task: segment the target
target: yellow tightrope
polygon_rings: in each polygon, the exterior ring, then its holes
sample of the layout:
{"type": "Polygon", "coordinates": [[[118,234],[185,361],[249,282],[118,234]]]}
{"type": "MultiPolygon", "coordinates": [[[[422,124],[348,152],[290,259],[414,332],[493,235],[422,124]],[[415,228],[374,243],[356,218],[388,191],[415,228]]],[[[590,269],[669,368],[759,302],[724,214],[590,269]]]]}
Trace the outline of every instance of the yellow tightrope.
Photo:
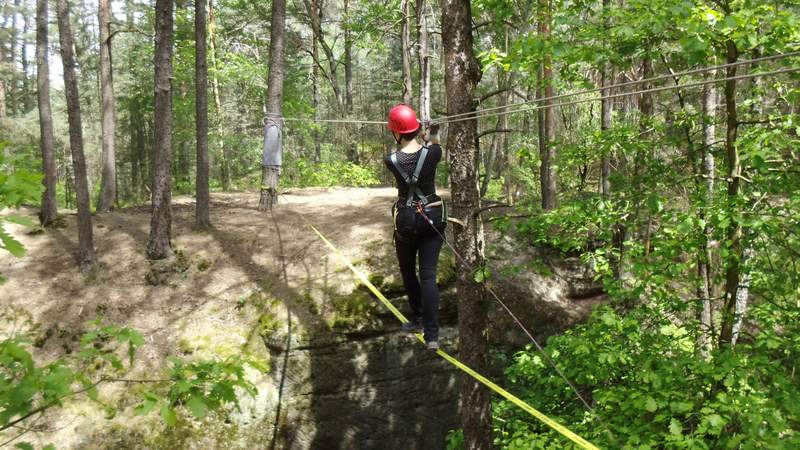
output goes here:
{"type": "MultiPolygon", "coordinates": [[[[587,450],[600,450],[596,446],[577,435],[564,426],[560,424],[534,408],[485,377],[464,364],[452,356],[440,349],[435,352],[443,358],[464,372],[485,385],[498,394],[502,396],[550,427],[572,441],[580,447],[587,450]]],[[[407,318],[368,280],[366,276],[350,263],[338,249],[319,231],[313,225],[309,225],[314,231],[347,266],[362,283],[403,323],[409,322],[407,318]]],[[[417,332],[416,338],[424,344],[424,337],[417,332]]]]}

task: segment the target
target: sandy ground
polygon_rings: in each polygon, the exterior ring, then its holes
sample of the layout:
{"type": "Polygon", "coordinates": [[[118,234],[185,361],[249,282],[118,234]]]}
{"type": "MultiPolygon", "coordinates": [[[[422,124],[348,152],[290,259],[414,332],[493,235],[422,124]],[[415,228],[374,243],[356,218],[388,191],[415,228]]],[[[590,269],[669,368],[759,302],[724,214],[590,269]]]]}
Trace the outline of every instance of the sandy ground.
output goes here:
{"type": "MultiPolygon", "coordinates": [[[[173,210],[173,247],[183,254],[190,265],[185,272],[176,274],[163,286],[150,286],[144,280],[151,266],[143,254],[149,232],[149,206],[134,207],[94,217],[94,241],[100,270],[89,279],[79,273],[73,256],[78,244],[74,213],[66,212],[67,227],[32,235],[21,226],[5,225],[29,250],[24,258],[13,258],[6,252],[0,252],[0,272],[8,281],[0,287],[0,332],[5,337],[12,333],[26,334],[40,344],[36,356],[45,362],[77,348],[76,340],[86,328],[86,323],[101,316],[106,323],[133,327],[143,334],[146,342],[137,357],[136,372],[151,375],[163,369],[167,355],[221,356],[243,351],[267,357],[257,332],[260,309],[273,307],[275,316],[290,313],[302,327],[310,328],[325,320],[326,298],[331,292],[345,292],[354,288],[352,279],[308,226],[314,224],[352,260],[364,258],[379,245],[389,245],[391,238],[390,206],[395,189],[298,189],[284,192],[273,214],[256,212],[257,193],[221,193],[212,195],[211,218],[214,228],[209,231],[193,231],[194,207],[192,198],[175,198],[173,210]],[[261,291],[281,301],[250,306],[246,303],[261,291]]],[[[61,448],[73,446],[79,436],[86,436],[95,424],[86,407],[72,406],[41,430],[42,442],[55,442],[61,448]]],[[[35,209],[23,209],[21,213],[35,217],[35,209]]],[[[114,387],[107,390],[113,397],[114,387]]]]}

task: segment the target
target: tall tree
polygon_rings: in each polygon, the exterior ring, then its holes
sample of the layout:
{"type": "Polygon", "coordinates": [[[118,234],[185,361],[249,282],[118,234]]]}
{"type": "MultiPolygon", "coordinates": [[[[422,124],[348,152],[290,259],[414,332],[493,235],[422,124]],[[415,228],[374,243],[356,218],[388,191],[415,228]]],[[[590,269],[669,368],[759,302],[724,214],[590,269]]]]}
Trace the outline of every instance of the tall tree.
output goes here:
{"type": "Polygon", "coordinates": [[[401,45],[403,73],[403,103],[410,106],[413,106],[413,87],[412,82],[411,59],[410,16],[410,8],[409,6],[410,0],[401,0],[401,9],[402,13],[401,28],[401,45]]]}
{"type": "MultiPolygon", "coordinates": [[[[615,77],[612,65],[607,61],[603,60],[601,70],[601,95],[603,98],[601,101],[601,132],[605,136],[612,126],[613,109],[614,101],[612,98],[608,98],[612,93],[611,89],[606,86],[613,85],[615,77]]],[[[610,180],[611,174],[611,155],[609,150],[602,153],[601,162],[601,194],[605,197],[610,196],[611,188],[610,180]]],[[[603,0],[604,28],[607,30],[609,26],[609,0],[603,0]]]]}
{"type": "MultiPolygon", "coordinates": [[[[726,131],[725,148],[727,159],[727,201],[728,213],[731,219],[726,232],[728,255],[726,259],[725,290],[724,302],[721,317],[719,342],[720,346],[732,345],[733,328],[735,321],[735,311],[736,301],[740,284],[741,266],[743,255],[741,240],[743,233],[741,222],[735,218],[740,214],[739,209],[740,188],[742,169],[737,142],[739,121],[736,100],[737,81],[731,78],[736,76],[737,66],[729,66],[727,70],[724,91],[726,110],[726,131]]],[[[729,39],[726,43],[726,63],[735,63],[738,59],[739,52],[735,42],[729,39]]]]}
{"type": "MultiPolygon", "coordinates": [[[[312,75],[313,91],[312,104],[314,111],[315,122],[320,119],[320,68],[318,63],[319,59],[319,49],[318,38],[316,32],[312,32],[312,75]]],[[[313,130],[314,145],[315,151],[314,156],[314,160],[317,164],[321,162],[321,142],[318,122],[316,122],[313,130]]],[[[318,14],[318,10],[317,0],[311,0],[310,6],[311,10],[318,14]]]]}
{"type": "Polygon", "coordinates": [[[98,16],[100,44],[100,76],[101,100],[102,162],[101,188],[97,205],[97,212],[107,212],[112,208],[116,199],[116,184],[115,127],[115,106],[111,50],[110,17],[110,9],[109,0],[99,0],[99,9],[98,16]]]}
{"type": "Polygon", "coordinates": [[[430,120],[431,116],[431,78],[429,46],[428,16],[425,12],[426,7],[425,0],[416,0],[419,50],[418,52],[420,81],[420,98],[418,107],[420,115],[420,119],[423,124],[427,124],[430,120]]]}
{"type": "MultiPolygon", "coordinates": [[[[212,70],[212,85],[213,95],[216,113],[216,121],[215,126],[219,129],[222,124],[223,115],[221,101],[219,85],[217,59],[216,22],[216,14],[211,0],[207,0],[208,22],[208,29],[212,70]]],[[[220,177],[223,190],[227,191],[230,189],[231,173],[229,148],[225,144],[225,139],[219,139],[221,158],[220,177]]]]}
{"type": "MultiPolygon", "coordinates": [[[[282,104],[284,69],[284,45],[285,23],[285,0],[273,0],[271,21],[269,67],[267,101],[267,111],[268,119],[274,120],[282,129],[282,104]]],[[[263,211],[271,210],[277,198],[277,189],[279,174],[279,168],[262,165],[261,192],[258,210],[263,211]]]]}
{"type": "Polygon", "coordinates": [[[196,113],[196,207],[195,226],[202,229],[210,227],[209,196],[209,167],[208,144],[208,119],[207,96],[208,70],[206,56],[206,0],[195,0],[195,53],[196,113]]]}
{"type": "Polygon", "coordinates": [[[155,109],[154,114],[155,130],[152,157],[152,167],[153,173],[151,203],[152,211],[150,235],[146,253],[150,259],[164,259],[172,256],[171,239],[171,131],[172,100],[171,95],[173,24],[173,0],[156,0],[155,9],[155,46],[154,65],[155,69],[154,92],[155,109]]]}
{"type": "MultiPolygon", "coordinates": [[[[554,111],[552,106],[553,88],[552,59],[549,50],[545,50],[539,71],[539,81],[537,91],[539,99],[545,98],[539,105],[543,107],[538,110],[540,167],[540,176],[542,200],[542,208],[547,211],[556,207],[557,199],[557,175],[555,165],[555,130],[554,111]]],[[[540,38],[544,41],[549,40],[552,14],[550,0],[539,0],[540,16],[538,27],[540,38]]]]}
{"type": "MultiPolygon", "coordinates": [[[[449,124],[447,144],[452,150],[451,175],[452,205],[452,216],[464,224],[454,228],[454,244],[456,251],[464,257],[469,267],[461,267],[457,283],[459,303],[458,325],[460,342],[459,353],[461,360],[480,373],[486,368],[487,343],[484,333],[486,326],[486,311],[482,289],[476,289],[472,277],[472,268],[479,266],[483,259],[483,227],[480,215],[475,213],[480,207],[478,181],[477,120],[467,120],[449,124]]],[[[442,46],[444,50],[445,76],[448,115],[470,113],[476,111],[473,95],[481,74],[477,60],[473,52],[472,18],[469,0],[442,0],[442,46]]],[[[492,430],[490,396],[488,390],[475,380],[464,377],[461,386],[461,412],[464,435],[464,448],[469,450],[492,448],[492,430]]]]}
{"type": "MultiPolygon", "coordinates": [[[[344,41],[345,51],[344,55],[345,75],[345,113],[348,118],[352,117],[353,111],[353,93],[354,95],[353,76],[352,39],[350,28],[349,4],[351,0],[344,0],[344,20],[343,24],[344,30],[344,41]]],[[[359,157],[357,143],[355,139],[350,139],[348,146],[348,159],[354,163],[358,163],[359,157]]],[[[349,127],[351,132],[347,134],[354,136],[356,134],[352,132],[352,127],[349,127]]]]}
{"type": "Polygon", "coordinates": [[[36,31],[37,85],[37,91],[40,129],[40,146],[42,154],[43,182],[45,188],[42,198],[41,210],[39,216],[40,222],[43,227],[52,226],[57,218],[56,186],[57,180],[56,165],[54,153],[53,123],[49,92],[48,21],[48,0],[37,0],[36,31]]]}
{"type": "MultiPolygon", "coordinates": [[[[713,295],[713,279],[711,265],[712,258],[710,244],[713,238],[713,230],[707,220],[708,215],[713,203],[714,189],[715,159],[713,148],[716,138],[716,127],[717,89],[715,85],[710,84],[703,87],[701,103],[702,113],[703,144],[701,148],[701,171],[703,187],[702,192],[702,205],[700,218],[705,222],[698,258],[698,274],[700,281],[698,289],[698,297],[700,301],[699,316],[701,328],[698,338],[698,347],[704,356],[709,356],[712,348],[711,337],[713,333],[712,301],[713,295]]],[[[714,79],[716,71],[711,71],[706,75],[706,79],[714,79]]]]}
{"type": "Polygon", "coordinates": [[[76,74],[76,63],[73,37],[69,19],[69,6],[67,0],[57,0],[57,11],[60,43],[69,129],[69,138],[73,164],[78,216],[78,263],[81,270],[85,272],[92,269],[95,263],[92,222],[86,168],[83,147],[82,124],[80,104],[80,99],[76,74]]]}

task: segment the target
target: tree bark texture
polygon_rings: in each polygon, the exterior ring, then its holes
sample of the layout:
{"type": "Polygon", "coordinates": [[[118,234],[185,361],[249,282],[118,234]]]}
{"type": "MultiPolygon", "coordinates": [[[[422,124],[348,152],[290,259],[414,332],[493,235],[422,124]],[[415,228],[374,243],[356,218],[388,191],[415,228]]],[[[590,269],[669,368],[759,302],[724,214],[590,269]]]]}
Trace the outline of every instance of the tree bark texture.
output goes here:
{"type": "Polygon", "coordinates": [[[155,68],[154,97],[154,118],[155,126],[152,157],[152,192],[151,196],[152,210],[150,235],[147,250],[148,258],[156,260],[172,257],[171,240],[171,159],[172,153],[171,144],[171,118],[172,106],[171,93],[173,26],[173,0],[156,0],[155,9],[155,47],[154,64],[155,68]]]}
{"type": "Polygon", "coordinates": [[[110,23],[110,7],[109,0],[99,0],[99,11],[98,15],[100,32],[100,72],[101,102],[102,162],[101,188],[97,208],[98,213],[109,211],[113,207],[116,196],[116,168],[115,145],[115,107],[111,50],[110,23]]]}
{"type": "Polygon", "coordinates": [[[195,226],[202,229],[211,227],[209,205],[210,201],[209,186],[208,122],[208,112],[207,95],[208,75],[206,41],[206,0],[196,0],[195,5],[195,53],[196,113],[196,195],[195,226]]]}
{"type": "Polygon", "coordinates": [[[82,124],[79,93],[76,72],[76,64],[73,38],[69,20],[69,6],[66,0],[57,0],[57,11],[61,53],[64,76],[64,84],[68,117],[70,149],[72,154],[78,214],[78,264],[81,270],[85,272],[92,269],[95,263],[92,222],[88,184],[83,147],[82,124]]]}
{"type": "MultiPolygon", "coordinates": [[[[487,342],[484,333],[486,326],[486,307],[482,290],[476,288],[471,271],[483,261],[483,230],[480,214],[473,214],[480,206],[478,178],[477,121],[469,120],[449,124],[447,145],[452,149],[451,176],[452,206],[451,215],[464,223],[464,227],[454,225],[454,247],[465,259],[468,267],[460,266],[457,284],[459,303],[458,323],[460,343],[459,354],[460,360],[481,373],[486,367],[487,342]]],[[[479,66],[473,52],[472,18],[469,0],[442,0],[442,43],[444,51],[447,115],[475,112],[474,92],[481,75],[479,66]]],[[[468,450],[492,448],[492,422],[489,390],[468,376],[461,379],[461,412],[464,435],[464,448],[468,450]]]]}
{"type": "MultiPolygon", "coordinates": [[[[282,102],[284,71],[284,40],[285,18],[285,0],[272,0],[271,34],[267,100],[267,115],[282,127],[282,102]]],[[[269,167],[263,167],[262,174],[260,198],[258,209],[262,211],[271,210],[277,199],[277,187],[279,179],[279,168],[269,167]]]]}
{"type": "MultiPolygon", "coordinates": [[[[697,343],[701,353],[706,357],[710,356],[714,331],[711,300],[713,296],[713,279],[711,267],[712,256],[709,244],[713,238],[713,230],[707,220],[703,232],[703,236],[698,256],[698,274],[700,282],[698,289],[698,298],[701,304],[699,310],[700,331],[697,343]]],[[[715,85],[711,84],[704,87],[702,93],[702,111],[703,143],[701,153],[701,173],[704,184],[703,188],[703,207],[701,211],[701,218],[705,219],[713,203],[714,189],[715,159],[712,147],[716,139],[716,130],[715,119],[717,104],[717,89],[715,85]]],[[[713,79],[716,75],[716,71],[707,73],[706,78],[713,79]]]]}
{"type": "MultiPolygon", "coordinates": [[[[733,218],[738,216],[737,212],[739,208],[741,164],[737,146],[738,128],[738,118],[736,100],[736,80],[726,80],[724,89],[726,108],[726,137],[725,146],[728,167],[727,174],[728,181],[727,192],[728,213],[731,218],[731,222],[726,232],[726,237],[728,249],[724,302],[721,317],[719,343],[720,347],[732,344],[733,325],[735,321],[735,303],[737,298],[740,280],[741,264],[743,256],[741,243],[742,231],[741,224],[733,218]]],[[[735,43],[729,40],[726,45],[726,58],[728,63],[735,63],[738,58],[738,50],[735,43]]],[[[737,66],[728,67],[726,75],[728,78],[736,76],[737,66]]]]}
{"type": "MultiPolygon", "coordinates": [[[[602,155],[601,160],[601,184],[600,188],[601,194],[605,197],[609,196],[611,191],[610,177],[611,175],[611,159],[610,150],[606,150],[602,155]]],[[[601,101],[601,132],[605,135],[612,126],[613,108],[613,99],[603,98],[601,101]]],[[[601,71],[601,96],[606,97],[612,94],[612,89],[605,87],[613,84],[615,77],[613,69],[610,63],[603,61],[601,71]]],[[[604,13],[608,14],[609,0],[603,0],[603,5],[604,13]]],[[[606,29],[610,26],[608,19],[604,19],[604,26],[606,29]]]]}
{"type": "MultiPolygon", "coordinates": [[[[349,0],[344,0],[344,41],[345,51],[344,55],[345,75],[345,107],[346,117],[351,118],[353,113],[353,93],[354,89],[353,82],[352,40],[349,20],[349,0]]],[[[355,124],[348,124],[348,160],[357,164],[359,160],[357,141],[355,140],[356,130],[355,124]]]]}
{"type": "MultiPolygon", "coordinates": [[[[312,60],[313,58],[312,69],[313,97],[312,98],[315,120],[321,119],[320,112],[320,107],[321,103],[320,94],[320,70],[318,62],[319,60],[319,47],[317,33],[312,33],[312,60]]],[[[314,149],[314,160],[317,164],[321,163],[322,158],[321,154],[320,123],[316,121],[313,129],[314,149]]],[[[314,11],[318,11],[317,0],[311,0],[311,4],[310,8],[314,11]]]]}
{"type": "Polygon", "coordinates": [[[42,166],[44,191],[42,197],[41,211],[39,215],[40,223],[44,228],[54,225],[57,215],[56,187],[57,181],[56,164],[54,152],[53,120],[49,92],[48,31],[48,0],[37,0],[36,31],[37,85],[37,91],[40,131],[40,146],[42,154],[42,166]]]}
{"type": "Polygon", "coordinates": [[[416,0],[416,4],[418,28],[418,33],[419,49],[418,56],[419,62],[420,90],[419,111],[420,119],[423,124],[428,124],[431,118],[431,78],[429,46],[428,17],[425,11],[426,7],[425,0],[416,0]]]}
{"type": "Polygon", "coordinates": [[[409,4],[410,0],[401,0],[402,19],[401,34],[401,45],[403,73],[403,103],[413,107],[413,86],[411,66],[411,58],[410,17],[410,9],[409,4]]]}
{"type": "MultiPolygon", "coordinates": [[[[542,202],[542,207],[544,211],[555,209],[557,202],[557,174],[555,166],[555,130],[554,111],[552,105],[553,90],[552,58],[550,54],[545,54],[542,60],[538,92],[540,98],[547,98],[539,105],[544,107],[539,110],[539,141],[540,163],[540,175],[542,202]]],[[[539,32],[541,38],[547,40],[550,35],[551,7],[550,0],[539,0],[540,11],[539,32]]]]}
{"type": "MultiPolygon", "coordinates": [[[[218,130],[221,128],[223,121],[223,114],[221,102],[218,75],[216,33],[216,21],[212,0],[207,0],[208,25],[208,29],[210,49],[210,57],[213,70],[212,73],[212,86],[216,115],[216,119],[215,123],[218,130]]],[[[224,139],[219,138],[220,156],[220,175],[222,187],[224,191],[230,190],[231,174],[231,158],[228,147],[226,147],[224,139]]]]}

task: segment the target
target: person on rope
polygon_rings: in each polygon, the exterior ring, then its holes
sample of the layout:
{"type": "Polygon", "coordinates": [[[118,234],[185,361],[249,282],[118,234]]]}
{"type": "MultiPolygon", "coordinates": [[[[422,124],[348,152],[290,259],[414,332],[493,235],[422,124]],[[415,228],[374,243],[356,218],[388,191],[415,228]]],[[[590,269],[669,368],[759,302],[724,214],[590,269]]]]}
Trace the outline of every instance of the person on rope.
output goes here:
{"type": "Polygon", "coordinates": [[[397,181],[398,199],[392,207],[394,226],[394,240],[400,271],[411,311],[410,321],[402,325],[404,330],[412,333],[423,332],[427,348],[434,351],[438,349],[438,314],[439,292],[436,282],[437,262],[442,245],[446,220],[443,200],[436,194],[435,185],[436,167],[442,156],[442,150],[437,137],[438,125],[430,125],[429,141],[423,145],[418,142],[417,137],[421,130],[415,111],[407,105],[400,104],[393,107],[389,113],[387,125],[398,145],[399,149],[385,158],[385,163],[397,181]],[[417,274],[417,260],[419,267],[419,278],[417,274]]]}

